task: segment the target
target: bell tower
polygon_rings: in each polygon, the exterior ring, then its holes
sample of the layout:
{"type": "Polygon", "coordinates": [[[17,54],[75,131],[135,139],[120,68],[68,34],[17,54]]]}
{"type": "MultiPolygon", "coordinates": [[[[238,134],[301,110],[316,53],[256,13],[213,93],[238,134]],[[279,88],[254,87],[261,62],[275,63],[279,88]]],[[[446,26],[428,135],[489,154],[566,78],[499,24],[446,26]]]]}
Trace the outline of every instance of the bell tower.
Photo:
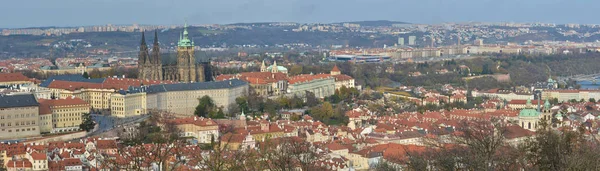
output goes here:
{"type": "Polygon", "coordinates": [[[194,42],[189,39],[188,35],[187,22],[185,23],[183,33],[180,37],[178,44],[177,51],[177,70],[179,77],[179,79],[175,81],[186,82],[198,82],[197,76],[196,66],[196,60],[194,54],[194,42]]]}

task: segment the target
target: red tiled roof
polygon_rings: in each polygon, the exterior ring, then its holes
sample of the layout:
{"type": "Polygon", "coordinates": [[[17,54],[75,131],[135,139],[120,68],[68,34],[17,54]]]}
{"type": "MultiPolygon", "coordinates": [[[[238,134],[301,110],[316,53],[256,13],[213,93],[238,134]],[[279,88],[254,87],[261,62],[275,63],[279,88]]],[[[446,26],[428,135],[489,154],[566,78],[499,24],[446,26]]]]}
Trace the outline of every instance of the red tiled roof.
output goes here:
{"type": "Polygon", "coordinates": [[[29,78],[20,73],[0,73],[0,82],[5,82],[22,81],[30,81],[29,78]]]}
{"type": "MultiPolygon", "coordinates": [[[[515,100],[512,100],[508,103],[511,104],[526,104],[527,102],[527,100],[521,100],[513,99],[515,100]]],[[[531,100],[532,105],[537,105],[538,101],[539,100],[531,100]]],[[[541,103],[543,106],[544,102],[545,101],[540,101],[540,105],[541,103]]]]}
{"type": "MultiPolygon", "coordinates": [[[[99,83],[94,83],[80,82],[66,81],[58,80],[54,80],[56,81],[52,81],[48,86],[48,88],[63,89],[72,91],[77,90],[83,88],[90,88],[99,89],[103,88],[103,85],[99,83]]],[[[125,89],[127,88],[126,86],[125,89]]]]}
{"type": "Polygon", "coordinates": [[[31,153],[31,156],[33,160],[47,160],[47,158],[46,154],[42,153],[35,152],[31,153]]]}
{"type": "Polygon", "coordinates": [[[302,83],[312,81],[318,79],[326,79],[332,77],[328,74],[319,74],[315,75],[303,74],[304,75],[300,75],[288,78],[288,83],[291,84],[302,83]]]}
{"type": "Polygon", "coordinates": [[[220,140],[223,142],[238,143],[242,143],[244,140],[246,136],[246,134],[235,134],[230,133],[223,135],[220,140]]]}
{"type": "Polygon", "coordinates": [[[81,160],[77,158],[69,158],[62,160],[64,161],[64,165],[67,166],[81,166],[82,164],[81,160]]]}
{"type": "Polygon", "coordinates": [[[209,118],[195,117],[190,117],[186,118],[180,118],[172,120],[170,121],[176,125],[191,124],[193,124],[199,126],[216,126],[218,125],[216,122],[209,118]]]}
{"type": "Polygon", "coordinates": [[[331,76],[335,78],[335,81],[341,81],[352,80],[353,78],[349,76],[344,74],[339,74],[341,75],[333,75],[331,76]]]}
{"type": "Polygon", "coordinates": [[[106,87],[107,85],[122,86],[135,86],[148,85],[167,84],[172,84],[176,82],[170,81],[150,80],[135,79],[129,78],[108,78],[104,80],[103,85],[104,83],[106,87]]]}
{"type": "Polygon", "coordinates": [[[21,160],[17,161],[13,160],[9,160],[6,165],[7,165],[7,168],[30,168],[32,167],[32,163],[28,160],[26,159],[21,160]]]}
{"type": "Polygon", "coordinates": [[[55,108],[63,106],[74,105],[88,105],[90,104],[81,99],[76,97],[69,97],[65,99],[56,99],[52,100],[40,99],[39,102],[40,103],[39,112],[40,115],[49,114],[51,114],[51,108],[55,108]]]}
{"type": "Polygon", "coordinates": [[[520,138],[520,137],[531,136],[534,134],[533,132],[520,127],[521,126],[514,125],[506,127],[506,131],[505,136],[507,139],[520,138]]]}
{"type": "Polygon", "coordinates": [[[115,140],[97,140],[96,145],[97,149],[112,149],[117,148],[117,144],[115,140]]]}
{"type": "Polygon", "coordinates": [[[221,81],[233,79],[235,78],[235,75],[229,74],[225,74],[223,75],[219,75],[214,79],[217,81],[221,81]]]}
{"type": "Polygon", "coordinates": [[[331,72],[341,72],[337,66],[338,65],[334,65],[333,70],[332,68],[331,72]]]}

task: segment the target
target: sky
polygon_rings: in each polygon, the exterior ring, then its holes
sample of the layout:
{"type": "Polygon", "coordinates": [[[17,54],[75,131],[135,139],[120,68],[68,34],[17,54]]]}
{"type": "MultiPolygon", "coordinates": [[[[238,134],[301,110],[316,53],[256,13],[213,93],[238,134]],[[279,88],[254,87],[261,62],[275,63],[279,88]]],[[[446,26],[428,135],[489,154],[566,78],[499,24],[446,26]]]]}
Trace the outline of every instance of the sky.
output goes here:
{"type": "Polygon", "coordinates": [[[309,23],[325,23],[351,21],[378,20],[387,20],[426,24],[450,22],[526,22],[600,24],[596,11],[600,8],[600,1],[596,0],[1,0],[0,5],[0,28],[12,28],[58,26],[78,26],[116,24],[136,24],[170,25],[181,24],[186,20],[191,24],[226,24],[244,22],[270,22],[275,21],[309,23]]]}

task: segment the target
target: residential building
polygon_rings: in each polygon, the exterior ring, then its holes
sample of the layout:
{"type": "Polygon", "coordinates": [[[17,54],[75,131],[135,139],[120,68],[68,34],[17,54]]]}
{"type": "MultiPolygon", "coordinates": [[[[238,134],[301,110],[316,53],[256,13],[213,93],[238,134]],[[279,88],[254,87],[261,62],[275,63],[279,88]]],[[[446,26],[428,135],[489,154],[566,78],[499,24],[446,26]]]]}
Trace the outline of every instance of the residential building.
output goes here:
{"type": "Polygon", "coordinates": [[[24,138],[32,137],[36,137],[40,135],[39,122],[39,104],[35,98],[35,96],[30,94],[24,95],[0,95],[0,139],[4,140],[24,138]]]}
{"type": "Polygon", "coordinates": [[[218,140],[219,132],[219,127],[217,123],[211,119],[207,118],[199,117],[193,117],[183,118],[179,118],[172,121],[173,125],[174,123],[181,132],[181,136],[186,137],[193,137],[199,143],[207,144],[212,142],[216,142],[218,140]]]}
{"type": "Polygon", "coordinates": [[[31,153],[27,153],[27,159],[30,161],[32,161],[32,170],[48,170],[48,161],[47,156],[45,153],[33,152],[31,153]]]}

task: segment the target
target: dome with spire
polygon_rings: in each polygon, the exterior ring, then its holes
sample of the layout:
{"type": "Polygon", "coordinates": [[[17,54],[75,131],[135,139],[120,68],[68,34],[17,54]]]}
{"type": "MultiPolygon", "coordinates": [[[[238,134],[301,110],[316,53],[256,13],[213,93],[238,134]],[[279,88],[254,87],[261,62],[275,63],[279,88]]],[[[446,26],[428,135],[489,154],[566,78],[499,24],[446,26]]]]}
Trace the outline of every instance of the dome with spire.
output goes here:
{"type": "Polygon", "coordinates": [[[540,114],[539,111],[538,111],[532,107],[531,99],[528,99],[527,102],[527,107],[521,110],[519,114],[519,117],[539,117],[540,114]]]}
{"type": "Polygon", "coordinates": [[[548,99],[546,99],[544,103],[544,109],[546,110],[550,110],[551,104],[550,104],[548,99]]]}
{"type": "Polygon", "coordinates": [[[184,30],[182,35],[180,35],[180,39],[178,43],[178,46],[181,47],[190,47],[194,46],[194,43],[189,39],[188,34],[187,25],[187,21],[184,26],[184,30]]]}

